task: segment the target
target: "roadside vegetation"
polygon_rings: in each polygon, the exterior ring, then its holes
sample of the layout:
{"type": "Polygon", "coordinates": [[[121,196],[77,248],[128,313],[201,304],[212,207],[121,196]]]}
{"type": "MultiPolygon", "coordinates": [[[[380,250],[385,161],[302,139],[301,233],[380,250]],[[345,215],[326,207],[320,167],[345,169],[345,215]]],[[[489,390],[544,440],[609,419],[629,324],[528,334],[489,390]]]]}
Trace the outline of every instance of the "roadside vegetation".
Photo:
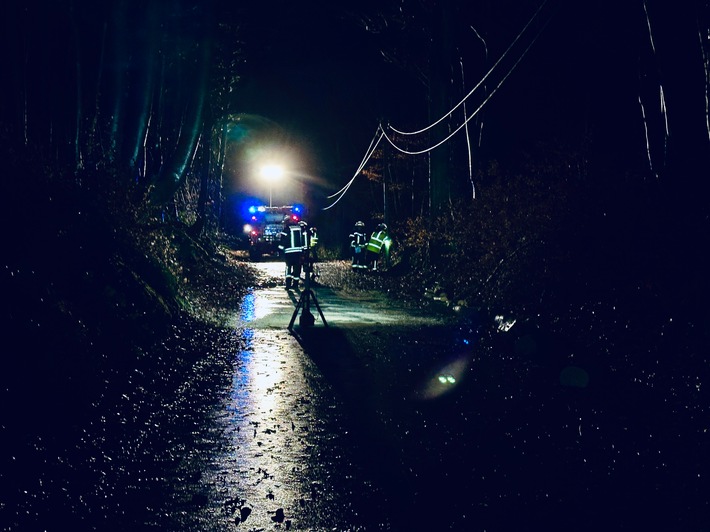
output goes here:
{"type": "Polygon", "coordinates": [[[58,170],[39,157],[5,143],[5,177],[2,186],[2,223],[6,230],[2,269],[3,325],[6,332],[5,383],[18,391],[43,390],[37,397],[51,396],[53,390],[62,394],[88,393],[106,366],[131,367],[140,352],[172,335],[176,326],[187,321],[218,327],[227,309],[235,308],[252,281],[249,268],[231,263],[213,238],[196,236],[185,223],[162,221],[160,210],[153,210],[111,171],[104,169],[81,175],[58,170]]]}

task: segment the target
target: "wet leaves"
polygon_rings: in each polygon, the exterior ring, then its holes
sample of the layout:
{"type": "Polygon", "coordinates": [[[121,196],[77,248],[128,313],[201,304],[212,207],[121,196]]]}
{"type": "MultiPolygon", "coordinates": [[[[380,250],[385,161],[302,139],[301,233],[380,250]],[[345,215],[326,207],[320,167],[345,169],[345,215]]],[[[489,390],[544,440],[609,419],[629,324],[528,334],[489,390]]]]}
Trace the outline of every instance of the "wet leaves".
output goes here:
{"type": "MultiPolygon", "coordinates": [[[[239,501],[238,505],[239,515],[234,517],[234,523],[237,525],[246,521],[252,513],[252,509],[250,507],[241,505],[246,501],[239,501]]],[[[236,508],[230,513],[236,512],[236,508]]]]}
{"type": "Polygon", "coordinates": [[[285,519],[285,513],[283,509],[284,508],[279,508],[275,511],[275,515],[272,518],[273,521],[279,523],[283,523],[285,519]]]}

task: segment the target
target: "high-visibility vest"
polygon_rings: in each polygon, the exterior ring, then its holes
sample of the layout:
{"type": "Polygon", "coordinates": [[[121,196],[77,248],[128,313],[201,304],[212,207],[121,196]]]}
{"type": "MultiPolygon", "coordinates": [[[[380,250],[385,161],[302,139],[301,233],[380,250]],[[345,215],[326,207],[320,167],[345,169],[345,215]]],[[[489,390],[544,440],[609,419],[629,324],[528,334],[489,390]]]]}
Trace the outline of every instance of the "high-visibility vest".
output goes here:
{"type": "Polygon", "coordinates": [[[383,230],[377,232],[373,232],[367,244],[366,249],[371,252],[379,254],[387,236],[387,232],[383,230]]]}

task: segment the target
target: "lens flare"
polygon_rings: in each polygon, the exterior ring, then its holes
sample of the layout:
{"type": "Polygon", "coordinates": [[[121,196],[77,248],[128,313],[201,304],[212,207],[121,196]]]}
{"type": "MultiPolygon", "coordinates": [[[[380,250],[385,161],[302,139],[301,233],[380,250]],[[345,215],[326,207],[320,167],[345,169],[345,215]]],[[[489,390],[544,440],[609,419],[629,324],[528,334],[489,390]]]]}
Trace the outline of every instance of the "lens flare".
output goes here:
{"type": "Polygon", "coordinates": [[[434,399],[450,392],[460,384],[464,377],[466,371],[469,367],[469,362],[467,356],[462,356],[457,359],[447,364],[433,372],[432,376],[425,382],[422,388],[421,396],[425,399],[434,399]]]}

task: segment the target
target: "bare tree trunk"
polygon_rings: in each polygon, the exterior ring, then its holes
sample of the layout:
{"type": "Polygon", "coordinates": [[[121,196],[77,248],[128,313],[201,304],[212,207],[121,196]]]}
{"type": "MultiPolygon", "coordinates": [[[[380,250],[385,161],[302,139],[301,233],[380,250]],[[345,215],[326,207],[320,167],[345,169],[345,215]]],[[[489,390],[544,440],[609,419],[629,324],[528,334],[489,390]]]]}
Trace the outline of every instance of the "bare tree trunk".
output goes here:
{"type": "Polygon", "coordinates": [[[199,59],[200,64],[195,86],[192,88],[193,100],[189,105],[184,114],[179,136],[175,150],[157,177],[151,199],[153,203],[161,205],[170,200],[184,179],[186,170],[197,144],[198,139],[204,127],[203,114],[208,89],[207,85],[208,79],[210,48],[208,39],[205,39],[201,45],[201,53],[199,59]]]}

